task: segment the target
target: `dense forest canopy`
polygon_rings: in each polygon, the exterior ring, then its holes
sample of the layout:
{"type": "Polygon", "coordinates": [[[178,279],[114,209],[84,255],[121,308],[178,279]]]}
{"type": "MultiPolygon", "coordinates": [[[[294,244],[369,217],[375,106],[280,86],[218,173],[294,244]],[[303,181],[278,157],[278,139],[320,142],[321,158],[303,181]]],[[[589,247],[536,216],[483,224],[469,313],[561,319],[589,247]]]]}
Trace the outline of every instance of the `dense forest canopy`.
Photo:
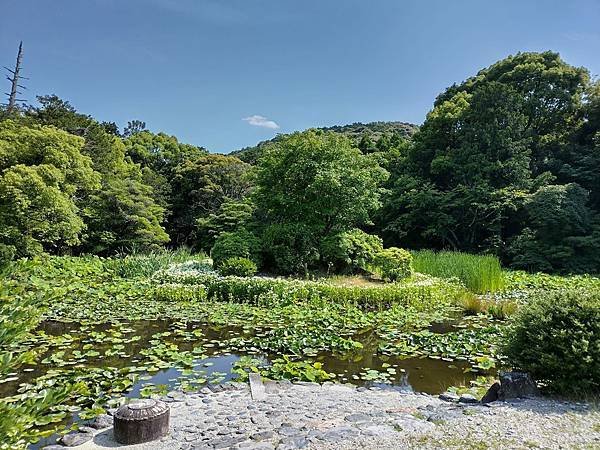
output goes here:
{"type": "Polygon", "coordinates": [[[0,252],[3,259],[32,256],[41,252],[60,254],[94,253],[102,255],[183,245],[208,251],[216,244],[222,249],[245,245],[244,251],[267,270],[290,273],[323,268],[349,261],[366,248],[389,246],[461,250],[497,254],[511,267],[558,272],[600,272],[600,83],[591,79],[587,70],[566,64],[556,53],[521,53],[505,58],[439,95],[421,128],[397,121],[347,125],[284,135],[228,155],[211,154],[201,147],[181,143],[173,136],[147,131],[143,122],[132,120],[122,134],[114,123],[101,122],[79,112],[67,102],[53,95],[38,97],[39,105],[20,108],[10,114],[0,110],[0,252]]]}

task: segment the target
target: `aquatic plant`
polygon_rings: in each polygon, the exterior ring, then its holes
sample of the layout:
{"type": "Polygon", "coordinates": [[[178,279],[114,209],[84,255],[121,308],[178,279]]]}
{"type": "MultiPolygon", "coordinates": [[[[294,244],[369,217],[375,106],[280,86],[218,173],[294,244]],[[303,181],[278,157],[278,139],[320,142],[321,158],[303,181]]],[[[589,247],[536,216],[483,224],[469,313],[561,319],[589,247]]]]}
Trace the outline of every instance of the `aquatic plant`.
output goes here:
{"type": "Polygon", "coordinates": [[[321,281],[306,281],[264,277],[243,278],[230,276],[221,277],[210,274],[178,275],[164,273],[156,280],[166,283],[200,285],[206,287],[209,300],[230,301],[260,305],[264,305],[268,303],[291,304],[304,301],[315,300],[344,304],[352,304],[366,310],[384,310],[395,304],[410,305],[423,310],[431,309],[442,304],[449,304],[457,301],[464,292],[460,284],[447,281],[430,279],[426,282],[410,283],[412,282],[362,286],[350,286],[338,285],[321,281]]]}
{"type": "MultiPolygon", "coordinates": [[[[68,400],[86,387],[80,383],[66,383],[59,386],[53,386],[43,391],[38,391],[28,394],[0,397],[0,448],[21,449],[42,436],[43,432],[36,427],[60,421],[67,415],[66,411],[61,407],[68,400]]],[[[20,365],[32,362],[35,355],[33,350],[23,350],[23,342],[38,323],[41,315],[39,298],[18,286],[9,291],[6,284],[0,282],[0,384],[15,380],[13,371],[17,370],[20,365]]]]}
{"type": "Polygon", "coordinates": [[[504,276],[498,257],[491,255],[475,255],[461,252],[421,250],[413,252],[413,267],[415,271],[443,278],[457,278],[471,291],[480,294],[499,291],[504,287],[504,276]]]}
{"type": "Polygon", "coordinates": [[[403,333],[397,336],[397,342],[381,343],[379,351],[384,354],[403,356],[421,356],[431,358],[441,358],[449,361],[458,360],[465,360],[470,362],[475,369],[488,370],[495,367],[498,356],[498,348],[502,334],[500,329],[496,324],[472,328],[467,328],[452,332],[441,334],[423,330],[411,333],[403,333]]]}
{"type": "Polygon", "coordinates": [[[166,269],[174,264],[190,261],[199,261],[206,260],[207,256],[201,253],[193,255],[188,248],[182,247],[175,250],[164,250],[156,252],[144,253],[131,253],[104,260],[104,265],[108,270],[112,270],[119,276],[124,278],[147,277],[162,269],[166,269]]]}
{"type": "Polygon", "coordinates": [[[293,360],[285,354],[282,358],[278,358],[269,363],[262,359],[247,357],[240,358],[234,365],[232,372],[238,374],[239,380],[246,381],[250,372],[258,373],[262,376],[268,379],[281,380],[317,382],[323,382],[333,379],[337,375],[324,371],[322,363],[305,360],[293,360]]]}

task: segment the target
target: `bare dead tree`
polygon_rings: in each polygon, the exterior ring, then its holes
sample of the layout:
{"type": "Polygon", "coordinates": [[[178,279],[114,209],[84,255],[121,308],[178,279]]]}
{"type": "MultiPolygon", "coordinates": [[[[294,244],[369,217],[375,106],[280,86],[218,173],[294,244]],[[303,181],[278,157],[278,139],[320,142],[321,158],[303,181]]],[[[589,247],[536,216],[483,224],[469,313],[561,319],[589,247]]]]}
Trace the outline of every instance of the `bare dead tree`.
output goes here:
{"type": "Polygon", "coordinates": [[[19,80],[28,79],[20,75],[23,55],[23,44],[21,40],[19,47],[15,66],[14,70],[7,67],[3,67],[11,74],[6,76],[7,80],[11,81],[11,89],[10,93],[4,93],[8,96],[7,111],[9,113],[13,112],[16,107],[16,103],[20,101],[25,101],[25,100],[17,98],[17,95],[21,95],[23,93],[18,89],[26,89],[26,87],[18,83],[21,81],[19,80]]]}

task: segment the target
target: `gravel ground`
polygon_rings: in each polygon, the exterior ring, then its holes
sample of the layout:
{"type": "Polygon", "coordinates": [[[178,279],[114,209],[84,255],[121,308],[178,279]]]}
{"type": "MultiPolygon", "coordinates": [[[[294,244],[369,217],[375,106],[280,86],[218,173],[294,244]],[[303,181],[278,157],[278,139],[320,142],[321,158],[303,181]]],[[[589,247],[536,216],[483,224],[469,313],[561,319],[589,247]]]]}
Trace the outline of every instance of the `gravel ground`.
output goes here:
{"type": "MultiPolygon", "coordinates": [[[[509,403],[495,402],[488,405],[448,403],[433,396],[402,392],[394,389],[368,389],[336,384],[296,384],[267,382],[265,400],[252,400],[248,384],[231,384],[211,390],[207,388],[196,394],[173,392],[166,398],[171,407],[171,434],[160,441],[125,447],[132,450],[210,449],[233,448],[261,450],[276,449],[348,449],[451,448],[462,449],[499,448],[573,448],[600,449],[600,412],[592,406],[582,403],[571,403],[541,398],[516,401],[509,403]]],[[[83,450],[92,450],[119,447],[112,439],[112,428],[99,431],[84,429],[88,442],[76,448],[83,450]]]]}

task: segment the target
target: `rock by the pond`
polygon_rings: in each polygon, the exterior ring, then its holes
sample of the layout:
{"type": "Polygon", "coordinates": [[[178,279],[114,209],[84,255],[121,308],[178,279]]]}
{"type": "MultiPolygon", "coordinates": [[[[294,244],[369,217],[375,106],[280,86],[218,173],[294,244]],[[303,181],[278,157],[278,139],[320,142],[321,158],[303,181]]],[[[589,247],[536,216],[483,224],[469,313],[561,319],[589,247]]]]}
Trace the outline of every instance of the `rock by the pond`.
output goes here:
{"type": "Polygon", "coordinates": [[[388,425],[371,425],[363,430],[363,434],[366,436],[383,436],[391,434],[395,432],[395,429],[388,425]]]}
{"type": "Polygon", "coordinates": [[[535,383],[527,373],[521,372],[500,372],[499,374],[500,382],[499,399],[502,400],[521,398],[535,397],[539,395],[539,391],[535,383]]]}
{"type": "Polygon", "coordinates": [[[482,396],[481,402],[482,404],[486,404],[494,402],[498,400],[499,398],[499,392],[501,388],[501,386],[499,382],[494,382],[483,397],[482,396]]]}
{"type": "Polygon", "coordinates": [[[444,401],[451,402],[458,402],[460,398],[458,394],[451,392],[445,392],[439,395],[439,399],[444,401]]]}
{"type": "Polygon", "coordinates": [[[368,415],[360,413],[355,413],[349,415],[345,417],[345,420],[349,422],[366,422],[370,420],[370,418],[368,415]]]}
{"type": "Polygon", "coordinates": [[[309,443],[307,439],[303,436],[289,436],[281,439],[277,449],[285,450],[300,449],[306,447],[309,443]]]}
{"type": "Polygon", "coordinates": [[[67,447],[73,447],[81,445],[93,439],[94,434],[89,432],[82,432],[76,431],[65,435],[60,438],[59,443],[67,447]]]}
{"type": "Polygon", "coordinates": [[[405,417],[396,421],[394,424],[395,428],[404,432],[412,432],[410,433],[419,432],[423,432],[428,430],[436,426],[432,423],[427,421],[409,417],[405,417]]]}
{"type": "Polygon", "coordinates": [[[263,431],[253,434],[251,437],[252,440],[257,441],[264,441],[273,439],[275,437],[275,433],[273,431],[268,430],[264,431],[263,431]]]}
{"type": "Polygon", "coordinates": [[[213,448],[218,449],[224,449],[232,447],[246,440],[244,437],[224,437],[220,439],[212,442],[212,444],[213,448]]]}
{"type": "Polygon", "coordinates": [[[459,399],[459,403],[466,404],[474,404],[479,403],[479,400],[474,396],[470,394],[466,393],[461,395],[459,399]]]}
{"type": "Polygon", "coordinates": [[[107,428],[112,426],[113,422],[113,417],[107,414],[102,414],[93,419],[89,426],[92,428],[97,429],[102,429],[107,428]]]}

